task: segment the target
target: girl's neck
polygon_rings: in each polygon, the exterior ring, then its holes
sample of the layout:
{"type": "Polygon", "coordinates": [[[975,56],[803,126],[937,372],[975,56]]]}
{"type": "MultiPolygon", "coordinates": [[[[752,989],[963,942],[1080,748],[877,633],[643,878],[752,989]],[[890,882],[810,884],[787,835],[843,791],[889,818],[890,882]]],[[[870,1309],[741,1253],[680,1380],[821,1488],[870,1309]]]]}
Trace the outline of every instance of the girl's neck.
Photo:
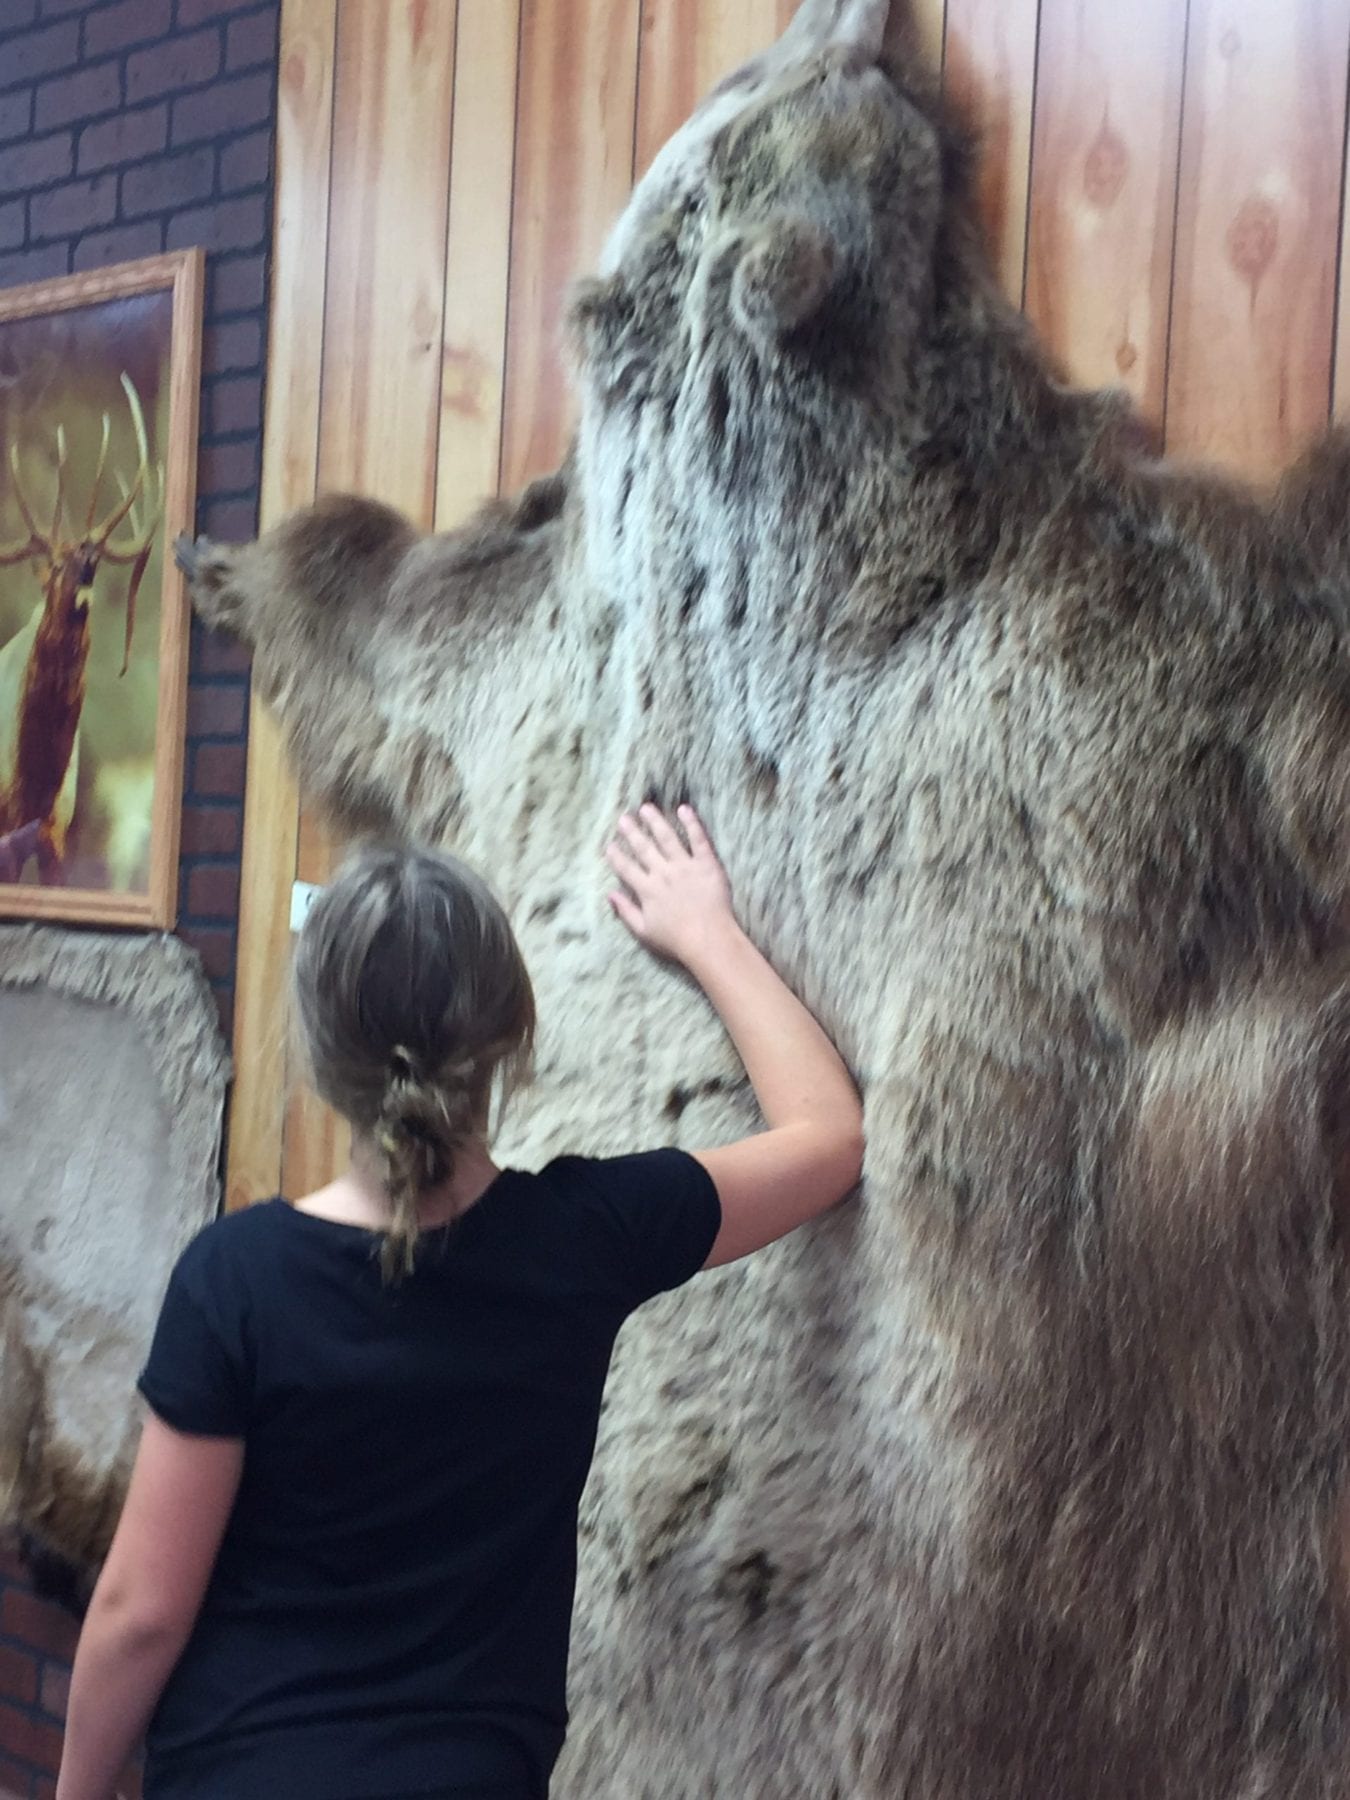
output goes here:
{"type": "MultiPolygon", "coordinates": [[[[377,1231],[386,1229],[391,1221],[391,1208],[375,1170],[373,1157],[368,1146],[358,1140],[353,1143],[351,1163],[346,1174],[296,1203],[298,1210],[338,1223],[354,1225],[377,1231]]],[[[459,1151],[450,1180],[425,1195],[418,1213],[421,1229],[432,1229],[456,1219],[476,1203],[500,1173],[483,1140],[474,1139],[459,1151]]]]}

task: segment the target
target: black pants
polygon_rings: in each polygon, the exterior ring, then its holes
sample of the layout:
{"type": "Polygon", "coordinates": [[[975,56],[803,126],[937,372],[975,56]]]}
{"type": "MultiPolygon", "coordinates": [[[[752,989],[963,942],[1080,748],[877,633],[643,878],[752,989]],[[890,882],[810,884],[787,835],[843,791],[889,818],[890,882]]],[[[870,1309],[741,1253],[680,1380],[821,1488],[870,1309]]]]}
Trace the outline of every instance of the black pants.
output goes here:
{"type": "Polygon", "coordinates": [[[489,1783],[467,1782],[430,1790],[420,1790],[414,1795],[403,1796],[400,1800],[548,1800],[547,1791],[536,1787],[532,1782],[494,1782],[489,1783]]]}
{"type": "Polygon", "coordinates": [[[415,1795],[407,1796],[405,1800],[547,1800],[547,1796],[532,1788],[527,1789],[516,1785],[493,1784],[489,1785],[460,1785],[432,1792],[420,1792],[415,1795]]]}
{"type": "MultiPolygon", "coordinates": [[[[477,1784],[455,1786],[429,1791],[419,1790],[417,1794],[404,1796],[402,1800],[547,1800],[547,1796],[532,1787],[527,1788],[514,1784],[494,1784],[487,1785],[477,1784]]],[[[379,1800],[389,1800],[388,1796],[382,1796],[379,1800]]]]}

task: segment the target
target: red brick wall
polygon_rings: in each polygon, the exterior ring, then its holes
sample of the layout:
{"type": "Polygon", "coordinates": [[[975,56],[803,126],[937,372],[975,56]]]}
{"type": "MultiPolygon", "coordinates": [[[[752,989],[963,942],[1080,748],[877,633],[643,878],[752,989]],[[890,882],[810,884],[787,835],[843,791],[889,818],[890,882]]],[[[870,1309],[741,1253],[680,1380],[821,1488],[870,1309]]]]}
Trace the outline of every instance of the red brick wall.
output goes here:
{"type": "Polygon", "coordinates": [[[55,1777],[61,1750],[62,1728],[76,1628],[69,1616],[31,1595],[18,1556],[0,1547],[0,1796],[49,1799],[55,1792],[55,1777]]]}
{"type": "MultiPolygon", "coordinates": [[[[257,523],[279,0],[0,0],[0,287],[198,244],[209,250],[197,528],[226,541],[248,538],[257,523]]],[[[236,648],[193,625],[180,904],[181,935],[202,954],[229,1031],[234,981],[248,686],[248,663],[236,648]]],[[[63,1613],[34,1596],[16,1556],[0,1547],[0,1795],[33,1800],[53,1794],[74,1627],[63,1613]]]]}
{"type": "MultiPolygon", "coordinates": [[[[19,1556],[0,1539],[0,1800],[54,1800],[70,1674],[78,1627],[68,1613],[32,1594],[19,1556]]],[[[124,1800],[139,1800],[138,1770],[132,1769],[119,1787],[124,1800]]]]}

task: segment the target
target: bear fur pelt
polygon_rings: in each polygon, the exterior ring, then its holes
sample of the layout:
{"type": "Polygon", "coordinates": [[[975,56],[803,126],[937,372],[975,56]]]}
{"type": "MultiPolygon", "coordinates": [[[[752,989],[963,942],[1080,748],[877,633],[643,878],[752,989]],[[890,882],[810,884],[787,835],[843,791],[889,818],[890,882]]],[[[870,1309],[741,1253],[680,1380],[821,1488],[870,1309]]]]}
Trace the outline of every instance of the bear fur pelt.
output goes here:
{"type": "Polygon", "coordinates": [[[378,504],[328,497],[249,548],[185,547],[201,615],[246,640],[307,789],[346,828],[450,843],[488,871],[518,918],[546,1023],[539,1085],[501,1148],[512,1159],[725,1139],[754,1123],[742,1074],[698,994],[650,965],[605,914],[599,850],[620,807],[646,795],[697,802],[728,861],[744,921],[836,1036],[866,1087],[868,1154],[861,1201],[774,1251],[643,1312],[622,1338],[584,1520],[570,1743],[557,1783],[561,1800],[1341,1800],[1350,1789],[1345,1530],[1350,1344],[1342,1159],[1350,1037],[1350,660],[1345,649],[1347,440],[1328,441],[1272,496],[1155,460],[1121,400],[1067,390],[995,283],[972,216],[968,152],[913,63],[882,50],[886,0],[810,0],[783,42],[723,86],[657,160],[572,309],[582,424],[565,469],[453,535],[425,537],[378,504]]]}
{"type": "Polygon", "coordinates": [[[31,925],[0,927],[0,1364],[0,1529],[17,1531],[46,1589],[74,1601],[111,1539],[140,1423],[131,1398],[173,1262],[219,1204],[219,1150],[229,1068],[214,1000],[196,954],[173,938],[104,936],[31,925]]]}

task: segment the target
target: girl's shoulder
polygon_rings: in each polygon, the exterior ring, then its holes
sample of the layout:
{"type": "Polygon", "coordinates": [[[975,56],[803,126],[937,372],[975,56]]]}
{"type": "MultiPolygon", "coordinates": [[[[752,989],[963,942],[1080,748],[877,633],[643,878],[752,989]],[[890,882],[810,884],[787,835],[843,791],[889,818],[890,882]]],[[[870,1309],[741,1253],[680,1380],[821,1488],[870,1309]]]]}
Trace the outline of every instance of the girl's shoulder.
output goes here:
{"type": "Polygon", "coordinates": [[[221,1215],[207,1225],[188,1243],[179,1260],[178,1273],[190,1281],[223,1277],[257,1255],[262,1245],[276,1236],[286,1226],[286,1216],[291,1210],[288,1203],[280,1199],[273,1199],[221,1215]]]}
{"type": "Polygon", "coordinates": [[[286,1223],[287,1217],[293,1210],[288,1202],[279,1198],[273,1198],[221,1214],[207,1225],[193,1241],[194,1247],[199,1245],[213,1251],[227,1251],[235,1246],[250,1244],[271,1235],[286,1223]]]}
{"type": "Polygon", "coordinates": [[[683,1284],[705,1265],[722,1223],[717,1190],[702,1165],[684,1149],[664,1147],[640,1153],[601,1158],[564,1155],[547,1165],[538,1178],[546,1193],[560,1201],[559,1224],[583,1256],[595,1258],[609,1272],[628,1308],[683,1284]]]}

